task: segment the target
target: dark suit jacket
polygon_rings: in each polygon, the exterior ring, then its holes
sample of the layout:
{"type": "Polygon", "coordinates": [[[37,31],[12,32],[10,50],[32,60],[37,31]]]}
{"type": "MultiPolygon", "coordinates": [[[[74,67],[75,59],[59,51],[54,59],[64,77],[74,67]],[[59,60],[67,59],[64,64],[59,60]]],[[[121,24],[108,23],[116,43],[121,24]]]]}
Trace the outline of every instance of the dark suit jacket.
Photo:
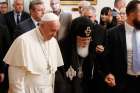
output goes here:
{"type": "Polygon", "coordinates": [[[26,32],[31,30],[36,27],[32,19],[30,18],[27,19],[17,25],[15,30],[14,31],[13,35],[14,39],[20,35],[26,32]]]}
{"type": "Polygon", "coordinates": [[[3,15],[1,13],[0,16],[0,23],[4,25],[6,25],[6,23],[3,15]]]}
{"type": "Polygon", "coordinates": [[[4,72],[4,64],[3,59],[6,53],[9,48],[10,43],[10,39],[9,34],[7,29],[4,25],[0,24],[0,72],[4,72]]]}
{"type": "Polygon", "coordinates": [[[94,43],[95,43],[97,44],[95,45],[102,44],[104,45],[106,36],[106,29],[102,26],[98,24],[94,23],[96,24],[93,24],[93,39],[94,43]]]}
{"type": "MultiPolygon", "coordinates": [[[[16,22],[14,16],[14,11],[11,11],[6,14],[5,15],[6,24],[7,24],[9,32],[10,32],[11,38],[13,41],[13,33],[16,27],[16,22]]],[[[25,20],[31,16],[27,13],[26,12],[22,12],[21,17],[21,21],[20,22],[24,21],[25,20]]]]}
{"type": "Polygon", "coordinates": [[[108,65],[106,62],[106,52],[105,50],[103,53],[96,53],[96,46],[99,45],[103,45],[105,49],[106,50],[106,29],[102,26],[98,24],[94,24],[93,29],[94,30],[93,35],[93,41],[92,42],[93,46],[93,50],[95,57],[95,61],[97,62],[93,63],[96,65],[94,67],[96,68],[94,69],[96,74],[94,75],[101,75],[102,78],[104,78],[106,74],[108,74],[109,69],[108,68],[107,69],[108,65]]]}
{"type": "Polygon", "coordinates": [[[125,27],[124,25],[120,25],[116,27],[115,27],[112,29],[108,31],[107,45],[108,53],[108,61],[110,65],[110,72],[114,74],[117,81],[118,88],[119,86],[120,88],[123,87],[124,82],[125,84],[126,77],[125,79],[127,72],[127,53],[126,42],[125,27]]]}

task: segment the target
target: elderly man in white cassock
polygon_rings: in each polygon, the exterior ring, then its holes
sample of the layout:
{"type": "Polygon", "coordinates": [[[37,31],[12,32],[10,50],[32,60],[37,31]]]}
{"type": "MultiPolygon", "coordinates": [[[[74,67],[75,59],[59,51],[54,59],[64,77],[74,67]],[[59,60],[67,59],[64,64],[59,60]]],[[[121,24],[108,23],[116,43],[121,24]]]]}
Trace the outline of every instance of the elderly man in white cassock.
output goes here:
{"type": "Polygon", "coordinates": [[[4,60],[8,65],[9,63],[9,93],[53,93],[53,89],[54,83],[55,73],[58,67],[63,65],[63,61],[58,44],[55,38],[54,37],[58,30],[59,30],[60,26],[59,20],[58,16],[52,13],[48,13],[43,16],[39,25],[40,26],[18,37],[14,42],[7,53],[4,59],[4,60]]]}

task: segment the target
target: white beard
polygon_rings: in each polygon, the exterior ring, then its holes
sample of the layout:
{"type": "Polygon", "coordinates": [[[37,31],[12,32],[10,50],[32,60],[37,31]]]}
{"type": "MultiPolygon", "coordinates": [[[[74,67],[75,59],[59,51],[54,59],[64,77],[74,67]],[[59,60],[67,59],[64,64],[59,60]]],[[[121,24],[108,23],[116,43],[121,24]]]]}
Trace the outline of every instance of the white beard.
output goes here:
{"type": "Polygon", "coordinates": [[[77,47],[77,52],[80,57],[84,58],[88,56],[89,52],[89,45],[87,45],[87,46],[83,48],[84,47],[77,47]]]}

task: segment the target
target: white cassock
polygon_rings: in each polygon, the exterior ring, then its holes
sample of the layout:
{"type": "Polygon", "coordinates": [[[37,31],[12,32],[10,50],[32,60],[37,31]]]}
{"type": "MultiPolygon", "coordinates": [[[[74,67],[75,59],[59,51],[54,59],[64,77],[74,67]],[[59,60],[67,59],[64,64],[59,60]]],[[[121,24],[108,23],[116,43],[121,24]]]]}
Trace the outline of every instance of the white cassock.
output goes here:
{"type": "Polygon", "coordinates": [[[53,93],[54,79],[57,68],[58,67],[63,65],[63,61],[58,44],[55,38],[51,38],[51,39],[45,42],[38,28],[36,28],[18,37],[14,42],[8,51],[4,59],[4,60],[8,65],[9,63],[9,93],[53,93]]]}

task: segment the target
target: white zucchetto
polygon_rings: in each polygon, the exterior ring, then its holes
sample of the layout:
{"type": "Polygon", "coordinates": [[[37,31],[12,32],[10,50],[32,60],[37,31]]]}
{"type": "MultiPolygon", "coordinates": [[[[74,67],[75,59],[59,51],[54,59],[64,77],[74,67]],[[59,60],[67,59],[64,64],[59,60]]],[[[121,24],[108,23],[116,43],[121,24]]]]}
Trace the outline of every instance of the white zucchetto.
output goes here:
{"type": "Polygon", "coordinates": [[[59,18],[56,14],[52,13],[48,13],[44,14],[44,15],[41,19],[41,21],[55,21],[59,20],[59,18]]]}

